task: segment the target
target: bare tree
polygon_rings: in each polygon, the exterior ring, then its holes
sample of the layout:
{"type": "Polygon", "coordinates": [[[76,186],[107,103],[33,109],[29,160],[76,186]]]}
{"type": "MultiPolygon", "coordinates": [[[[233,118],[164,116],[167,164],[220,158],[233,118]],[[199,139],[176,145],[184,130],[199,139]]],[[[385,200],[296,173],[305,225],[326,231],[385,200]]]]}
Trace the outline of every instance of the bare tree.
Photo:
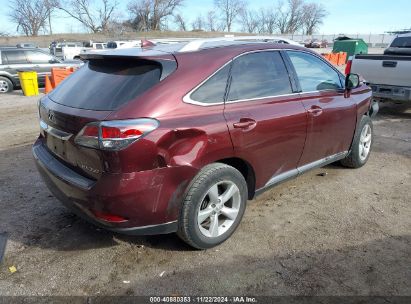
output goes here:
{"type": "Polygon", "coordinates": [[[138,31],[149,31],[151,28],[151,1],[147,0],[143,1],[138,1],[130,2],[128,5],[128,11],[131,16],[131,18],[130,23],[133,28],[138,31]]]}
{"type": "Polygon", "coordinates": [[[253,33],[257,31],[260,25],[261,19],[259,19],[258,13],[252,10],[245,8],[240,11],[239,15],[242,26],[242,31],[244,32],[253,33]]]}
{"type": "Polygon", "coordinates": [[[181,14],[178,14],[174,16],[174,21],[177,25],[180,31],[187,31],[187,27],[186,22],[182,16],[181,14]]]}
{"type": "Polygon", "coordinates": [[[205,22],[203,17],[201,16],[203,15],[198,15],[194,21],[192,23],[192,30],[195,31],[200,31],[204,30],[205,26],[205,22]]]}
{"type": "Polygon", "coordinates": [[[59,5],[59,4],[58,0],[44,0],[44,4],[45,6],[48,10],[48,20],[49,34],[52,35],[53,33],[52,28],[51,17],[53,12],[59,5]]]}
{"type": "Polygon", "coordinates": [[[258,32],[261,33],[273,34],[277,27],[277,20],[278,16],[277,15],[277,11],[274,9],[264,8],[260,8],[257,19],[258,19],[257,25],[258,27],[258,32]]]}
{"type": "Polygon", "coordinates": [[[17,31],[21,31],[27,36],[37,36],[40,30],[45,28],[49,14],[50,7],[46,5],[44,0],[12,0],[9,5],[11,10],[9,14],[9,18],[13,23],[17,24],[17,31]]]}
{"type": "Polygon", "coordinates": [[[216,31],[220,31],[222,30],[222,26],[218,19],[216,14],[215,11],[210,10],[210,11],[207,12],[205,23],[206,30],[209,31],[213,32],[216,31]]]}
{"type": "Polygon", "coordinates": [[[119,3],[115,0],[98,0],[98,5],[92,0],[70,0],[59,4],[58,8],[65,12],[70,16],[78,21],[89,30],[94,33],[107,31],[110,23],[112,21],[113,15],[119,3]]]}
{"type": "Polygon", "coordinates": [[[279,3],[278,6],[277,13],[278,11],[278,16],[276,22],[276,26],[281,34],[286,33],[287,29],[288,18],[289,14],[288,10],[284,9],[283,7],[283,3],[279,3]]]}
{"type": "Polygon", "coordinates": [[[303,10],[304,11],[303,18],[303,24],[304,30],[306,35],[312,35],[319,25],[323,23],[324,18],[328,15],[328,13],[322,4],[318,3],[309,3],[304,5],[303,10]]]}
{"type": "Polygon", "coordinates": [[[294,33],[303,26],[304,6],[304,0],[287,0],[285,5],[280,2],[277,10],[278,14],[277,23],[277,27],[281,33],[294,33]]]}
{"type": "Polygon", "coordinates": [[[224,21],[225,25],[225,29],[229,32],[231,31],[233,23],[245,6],[245,2],[242,0],[214,0],[215,7],[219,10],[224,21]]]}
{"type": "Polygon", "coordinates": [[[130,14],[136,29],[145,30],[161,30],[167,17],[172,16],[176,8],[180,7],[183,4],[184,0],[132,0],[128,5],[128,10],[130,14]]]}

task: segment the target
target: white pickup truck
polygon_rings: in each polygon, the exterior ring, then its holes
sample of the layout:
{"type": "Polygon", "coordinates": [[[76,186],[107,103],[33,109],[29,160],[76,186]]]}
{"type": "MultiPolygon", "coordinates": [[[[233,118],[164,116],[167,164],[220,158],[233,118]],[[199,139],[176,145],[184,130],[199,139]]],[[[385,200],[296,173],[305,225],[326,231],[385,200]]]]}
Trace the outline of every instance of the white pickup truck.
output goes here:
{"type": "Polygon", "coordinates": [[[347,68],[349,72],[361,75],[366,83],[369,84],[372,89],[374,99],[383,101],[388,99],[400,101],[407,101],[411,102],[411,34],[403,34],[396,37],[391,43],[389,47],[385,50],[384,55],[355,55],[347,65],[347,68]]]}
{"type": "Polygon", "coordinates": [[[96,43],[91,43],[90,46],[86,47],[80,45],[70,46],[72,45],[67,45],[62,47],[62,56],[64,60],[78,60],[80,59],[80,55],[85,52],[95,50],[104,50],[108,44],[100,42],[94,42],[96,43]]]}

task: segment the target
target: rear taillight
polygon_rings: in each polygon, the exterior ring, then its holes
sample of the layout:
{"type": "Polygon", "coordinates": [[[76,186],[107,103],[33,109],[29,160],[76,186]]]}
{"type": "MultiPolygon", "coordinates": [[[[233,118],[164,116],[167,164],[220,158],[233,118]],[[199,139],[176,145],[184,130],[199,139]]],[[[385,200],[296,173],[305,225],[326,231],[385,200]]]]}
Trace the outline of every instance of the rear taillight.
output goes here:
{"type": "Polygon", "coordinates": [[[345,69],[345,75],[346,75],[350,74],[351,70],[352,62],[352,57],[350,56],[347,62],[345,69]]]}
{"type": "Polygon", "coordinates": [[[75,143],[82,146],[99,149],[108,150],[120,150],[126,147],[140,138],[155,130],[159,126],[159,122],[155,119],[141,118],[143,119],[124,120],[93,122],[86,125],[75,138],[75,143]]]}

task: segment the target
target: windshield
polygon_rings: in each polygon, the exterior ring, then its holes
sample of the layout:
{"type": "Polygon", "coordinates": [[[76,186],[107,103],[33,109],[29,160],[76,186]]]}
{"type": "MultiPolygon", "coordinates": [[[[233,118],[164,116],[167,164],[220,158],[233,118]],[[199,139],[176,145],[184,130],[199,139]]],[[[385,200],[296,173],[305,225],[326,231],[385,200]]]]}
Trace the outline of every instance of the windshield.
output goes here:
{"type": "Polygon", "coordinates": [[[89,61],[81,68],[65,80],[49,94],[50,99],[57,103],[71,107],[92,110],[114,110],[125,104],[145,92],[156,84],[163,78],[175,70],[176,66],[175,61],[171,68],[169,62],[163,65],[160,61],[116,59],[100,59],[89,61]]]}

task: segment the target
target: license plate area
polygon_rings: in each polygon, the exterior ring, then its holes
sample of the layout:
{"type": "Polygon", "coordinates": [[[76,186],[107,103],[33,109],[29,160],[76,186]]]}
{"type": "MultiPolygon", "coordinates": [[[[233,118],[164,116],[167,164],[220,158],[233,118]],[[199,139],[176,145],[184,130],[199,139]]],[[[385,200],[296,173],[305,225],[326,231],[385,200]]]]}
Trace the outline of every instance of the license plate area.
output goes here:
{"type": "Polygon", "coordinates": [[[70,169],[88,178],[98,179],[103,171],[102,162],[98,154],[92,149],[79,149],[73,146],[73,144],[70,140],[55,136],[51,133],[45,132],[44,136],[46,145],[49,151],[64,163],[65,165],[70,167],[70,169]]]}
{"type": "Polygon", "coordinates": [[[47,147],[51,152],[64,160],[67,160],[67,141],[56,137],[49,133],[45,133],[47,147]]]}

